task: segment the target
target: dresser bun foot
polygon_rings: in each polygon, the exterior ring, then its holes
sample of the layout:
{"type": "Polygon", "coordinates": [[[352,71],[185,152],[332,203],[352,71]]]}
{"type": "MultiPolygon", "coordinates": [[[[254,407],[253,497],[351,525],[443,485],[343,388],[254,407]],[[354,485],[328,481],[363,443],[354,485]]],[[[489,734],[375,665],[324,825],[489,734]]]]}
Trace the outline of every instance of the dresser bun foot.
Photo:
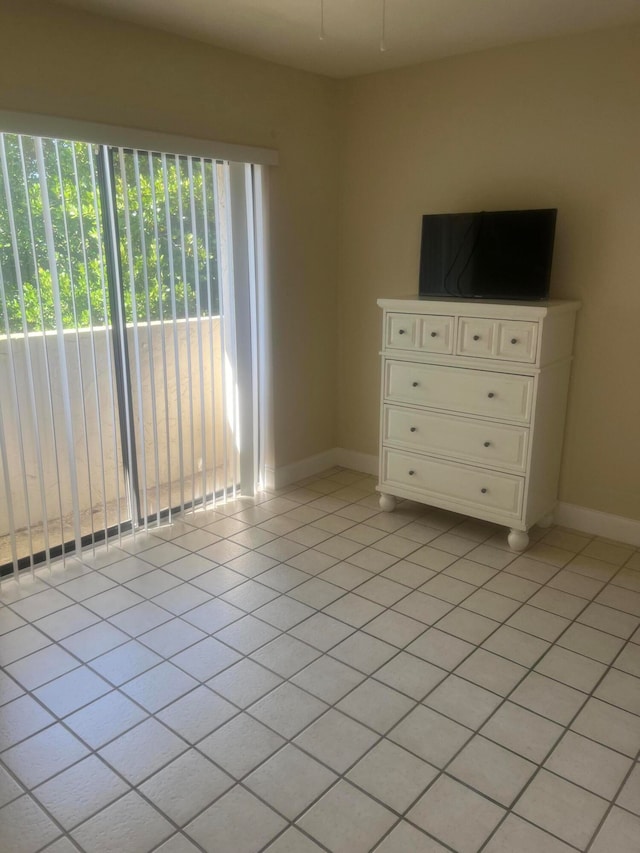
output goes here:
{"type": "Polygon", "coordinates": [[[380,509],[385,512],[392,512],[396,507],[396,499],[393,495],[382,493],[380,494],[379,503],[380,509]]]}
{"type": "Polygon", "coordinates": [[[553,525],[554,521],[554,516],[553,512],[549,512],[542,517],[537,523],[537,526],[543,529],[549,528],[553,525]]]}
{"type": "Polygon", "coordinates": [[[511,550],[519,552],[525,551],[529,543],[529,537],[526,531],[511,529],[508,535],[508,543],[511,550]]]}

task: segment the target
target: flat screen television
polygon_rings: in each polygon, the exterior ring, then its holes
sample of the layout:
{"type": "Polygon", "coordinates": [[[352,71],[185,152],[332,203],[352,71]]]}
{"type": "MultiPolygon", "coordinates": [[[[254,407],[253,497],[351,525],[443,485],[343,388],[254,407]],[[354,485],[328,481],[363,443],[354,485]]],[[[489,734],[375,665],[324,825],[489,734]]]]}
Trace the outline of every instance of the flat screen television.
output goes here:
{"type": "Polygon", "coordinates": [[[423,215],[419,287],[420,296],[533,301],[548,298],[557,209],[552,209],[423,215]]]}

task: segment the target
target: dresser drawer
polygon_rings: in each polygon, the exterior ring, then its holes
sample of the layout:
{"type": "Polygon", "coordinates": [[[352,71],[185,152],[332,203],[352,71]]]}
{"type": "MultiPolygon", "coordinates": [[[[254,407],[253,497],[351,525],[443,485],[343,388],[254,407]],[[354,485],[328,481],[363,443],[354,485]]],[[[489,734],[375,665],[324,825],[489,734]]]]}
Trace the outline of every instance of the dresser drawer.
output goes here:
{"type": "Polygon", "coordinates": [[[459,505],[461,510],[470,509],[498,512],[516,518],[521,515],[524,486],[524,477],[487,471],[456,463],[424,457],[411,453],[384,448],[383,453],[382,474],[383,482],[406,489],[415,490],[425,496],[431,495],[459,505]]]}
{"type": "Polygon", "coordinates": [[[529,430],[525,427],[512,426],[433,412],[386,405],[384,409],[383,430],[383,442],[421,452],[454,457],[462,461],[523,472],[526,466],[529,430]]]}
{"type": "Polygon", "coordinates": [[[538,324],[520,321],[501,321],[498,325],[496,357],[520,362],[535,363],[537,356],[538,324]]]}
{"type": "Polygon", "coordinates": [[[426,352],[441,353],[453,353],[453,348],[454,318],[450,316],[434,315],[427,315],[420,318],[419,343],[419,349],[426,352]]]}
{"type": "Polygon", "coordinates": [[[421,316],[398,313],[388,313],[386,320],[385,337],[384,341],[386,348],[393,349],[413,350],[425,352],[449,354],[453,352],[454,320],[452,316],[432,315],[421,316]]]}
{"type": "Polygon", "coordinates": [[[456,354],[469,357],[490,358],[525,363],[535,363],[537,356],[538,332],[538,323],[522,321],[501,321],[482,318],[473,318],[459,317],[458,338],[456,354]]]}
{"type": "Polygon", "coordinates": [[[457,354],[466,356],[491,358],[493,353],[496,328],[495,321],[482,318],[467,318],[461,317],[459,320],[457,354]]]}
{"type": "Polygon", "coordinates": [[[387,401],[424,406],[472,415],[477,415],[528,423],[531,411],[534,382],[532,377],[452,367],[385,360],[384,394],[387,401]]]}
{"type": "Polygon", "coordinates": [[[387,315],[386,321],[385,338],[385,344],[387,348],[408,349],[415,349],[417,346],[418,338],[419,318],[413,315],[392,313],[387,315]]]}

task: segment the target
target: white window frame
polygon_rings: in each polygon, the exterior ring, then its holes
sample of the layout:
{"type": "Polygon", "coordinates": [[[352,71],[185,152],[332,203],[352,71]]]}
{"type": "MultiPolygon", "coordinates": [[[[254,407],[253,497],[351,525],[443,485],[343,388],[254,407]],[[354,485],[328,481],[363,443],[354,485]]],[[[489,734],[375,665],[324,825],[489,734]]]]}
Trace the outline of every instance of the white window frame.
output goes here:
{"type": "Polygon", "coordinates": [[[188,137],[181,135],[85,121],[53,116],[0,110],[0,131],[11,133],[72,140],[121,148],[131,148],[169,154],[181,154],[240,163],[267,166],[278,165],[278,151],[271,149],[188,137]]]}

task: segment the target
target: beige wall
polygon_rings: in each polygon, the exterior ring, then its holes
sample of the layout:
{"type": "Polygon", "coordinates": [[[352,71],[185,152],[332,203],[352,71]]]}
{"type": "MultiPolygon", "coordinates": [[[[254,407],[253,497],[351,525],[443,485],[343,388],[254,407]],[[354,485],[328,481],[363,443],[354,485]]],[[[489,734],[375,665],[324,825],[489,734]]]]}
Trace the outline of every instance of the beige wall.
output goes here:
{"type": "Polygon", "coordinates": [[[335,363],[337,152],[335,83],[330,80],[214,48],[203,44],[35,0],[0,0],[0,109],[30,111],[278,149],[281,165],[270,170],[271,200],[270,220],[272,253],[274,381],[274,452],[269,453],[271,464],[282,465],[335,446],[335,363]]]}
{"type": "Polygon", "coordinates": [[[622,515],[640,518],[640,395],[637,378],[640,355],[640,234],[638,212],[640,185],[640,29],[613,31],[485,52],[339,83],[165,34],[85,14],[41,0],[0,0],[0,109],[35,111],[279,149],[281,165],[271,170],[274,381],[274,448],[269,461],[281,466],[337,445],[366,453],[377,452],[379,315],[375,298],[416,292],[421,213],[436,211],[554,205],[560,208],[552,294],[582,299],[561,486],[562,500],[622,515]]]}
{"type": "Polygon", "coordinates": [[[340,319],[340,391],[338,445],[367,453],[377,453],[380,314],[374,301],[379,297],[417,293],[421,213],[558,206],[559,214],[551,295],[581,299],[561,482],[561,500],[612,513],[640,519],[640,27],[500,49],[351,80],[342,84],[341,206],[339,315],[340,319]]]}

